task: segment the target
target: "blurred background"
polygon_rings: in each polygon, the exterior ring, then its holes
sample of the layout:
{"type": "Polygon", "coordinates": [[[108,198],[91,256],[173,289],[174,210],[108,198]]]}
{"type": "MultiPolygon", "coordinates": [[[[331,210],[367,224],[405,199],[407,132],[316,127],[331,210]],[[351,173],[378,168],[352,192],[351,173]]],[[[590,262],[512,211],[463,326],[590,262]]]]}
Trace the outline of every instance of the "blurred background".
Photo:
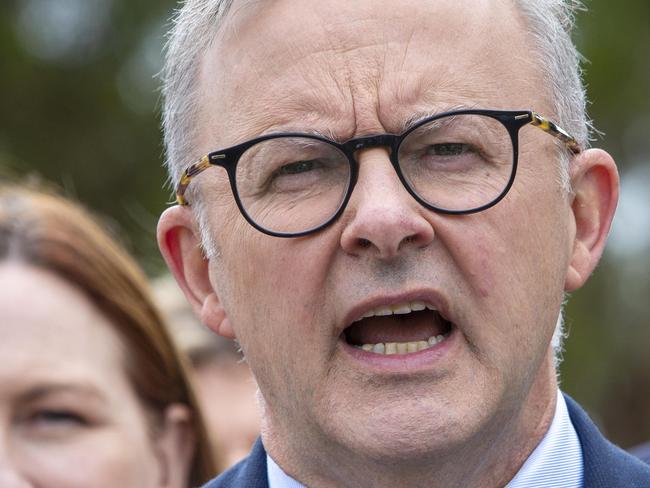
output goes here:
{"type": "MultiPolygon", "coordinates": [[[[165,270],[154,240],[157,217],[172,198],[161,163],[163,151],[159,127],[159,98],[157,74],[161,67],[161,50],[167,23],[176,2],[172,0],[1,0],[0,5],[0,168],[16,173],[37,173],[55,182],[102,216],[122,235],[126,245],[153,278],[165,270]]],[[[647,0],[587,1],[589,12],[579,15],[576,42],[586,59],[584,66],[593,120],[604,136],[594,143],[613,154],[619,165],[622,182],[621,200],[606,254],[592,280],[571,298],[567,310],[567,325],[570,333],[562,366],[562,388],[581,402],[611,439],[625,448],[650,439],[650,4],[647,0]]]]}

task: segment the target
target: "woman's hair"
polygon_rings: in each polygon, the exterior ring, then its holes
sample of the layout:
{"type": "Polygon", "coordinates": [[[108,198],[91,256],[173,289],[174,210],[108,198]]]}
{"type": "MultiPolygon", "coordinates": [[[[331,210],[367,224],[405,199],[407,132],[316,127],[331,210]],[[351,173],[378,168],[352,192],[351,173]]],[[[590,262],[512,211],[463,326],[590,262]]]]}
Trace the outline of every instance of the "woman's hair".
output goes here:
{"type": "Polygon", "coordinates": [[[54,273],[80,289],[111,322],[126,348],[126,374],[146,410],[154,414],[154,418],[161,421],[168,405],[179,403],[188,406],[192,413],[191,424],[196,440],[196,446],[190,469],[190,485],[201,485],[216,474],[217,468],[197,402],[189,381],[184,358],[179,354],[165,329],[163,320],[150,295],[147,278],[133,260],[82,207],[60,196],[50,189],[0,182],[0,261],[13,260],[30,264],[54,273]]]}

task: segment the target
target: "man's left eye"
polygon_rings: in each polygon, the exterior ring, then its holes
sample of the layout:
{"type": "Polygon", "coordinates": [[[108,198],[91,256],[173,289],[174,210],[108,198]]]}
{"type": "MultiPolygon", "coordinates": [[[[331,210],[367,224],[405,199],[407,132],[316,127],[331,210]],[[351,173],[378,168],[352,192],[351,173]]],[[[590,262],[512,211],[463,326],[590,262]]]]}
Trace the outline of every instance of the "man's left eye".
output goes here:
{"type": "Polygon", "coordinates": [[[432,144],[427,150],[428,155],[440,156],[458,156],[470,151],[471,151],[471,145],[464,143],[441,143],[437,144],[432,144]]]}

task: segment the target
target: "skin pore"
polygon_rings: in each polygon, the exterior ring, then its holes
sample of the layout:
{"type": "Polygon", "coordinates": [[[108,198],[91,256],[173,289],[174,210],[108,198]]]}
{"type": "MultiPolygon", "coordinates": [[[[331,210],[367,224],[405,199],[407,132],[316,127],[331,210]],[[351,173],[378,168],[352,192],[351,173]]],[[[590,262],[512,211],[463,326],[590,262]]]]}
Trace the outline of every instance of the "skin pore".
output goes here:
{"type": "MultiPolygon", "coordinates": [[[[582,285],[600,256],[616,199],[616,172],[611,158],[601,151],[586,151],[571,163],[575,195],[566,195],[558,183],[557,148],[550,137],[529,127],[520,131],[520,164],[515,184],[504,201],[484,212],[465,216],[445,216],[424,210],[402,187],[383,148],[358,152],[359,180],[345,212],[335,224],[315,235],[297,239],[278,239],[261,234],[246,223],[234,204],[223,170],[208,170],[196,180],[218,254],[206,261],[198,245],[200,237],[191,208],[172,207],[162,216],[159,228],[159,243],[169,265],[203,322],[224,336],[237,337],[260,387],[264,407],[263,442],[270,456],[290,475],[309,486],[502,486],[510,480],[547,430],[554,412],[557,387],[549,344],[565,291],[582,285]],[[392,361],[389,366],[351,353],[342,339],[343,330],[370,308],[416,299],[434,303],[454,326],[445,346],[423,360],[392,361]]],[[[463,106],[498,109],[532,109],[553,117],[552,105],[543,94],[522,21],[508,2],[471,1],[403,2],[397,10],[393,2],[292,2],[281,0],[232,11],[231,26],[219,34],[201,64],[198,155],[266,133],[291,130],[328,132],[338,140],[385,132],[399,133],[410,118],[463,106]]]]}
{"type": "Polygon", "coordinates": [[[0,265],[0,367],[0,485],[7,488],[33,486],[46,488],[107,487],[186,487],[188,458],[180,451],[175,422],[184,423],[188,414],[176,405],[164,424],[154,429],[151,417],[142,406],[126,376],[123,344],[110,323],[80,291],[52,273],[22,263],[6,262],[0,265]]]}

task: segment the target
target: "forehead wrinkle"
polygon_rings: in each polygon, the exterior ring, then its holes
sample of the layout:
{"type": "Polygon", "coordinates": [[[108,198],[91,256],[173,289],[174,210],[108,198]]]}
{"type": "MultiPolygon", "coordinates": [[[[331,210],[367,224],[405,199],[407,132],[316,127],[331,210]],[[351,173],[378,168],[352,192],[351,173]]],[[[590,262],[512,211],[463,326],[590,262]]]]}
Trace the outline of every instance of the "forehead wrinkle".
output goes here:
{"type": "MultiPolygon", "coordinates": [[[[220,147],[233,145],[269,132],[286,131],[288,126],[299,127],[301,131],[312,129],[333,130],[342,137],[353,132],[347,108],[351,106],[350,98],[337,89],[332,90],[332,86],[339,87],[337,83],[328,84],[322,76],[319,81],[323,88],[308,81],[302,84],[310,89],[300,91],[300,96],[296,96],[295,89],[284,88],[287,84],[280,82],[266,89],[236,90],[223,90],[218,87],[212,90],[204,89],[205,109],[209,122],[203,124],[208,130],[203,130],[203,135],[214,139],[210,143],[210,149],[214,149],[214,140],[220,141],[220,147]]],[[[259,81],[260,71],[254,75],[259,81]]],[[[301,78],[305,79],[304,75],[300,74],[301,78]]],[[[335,81],[335,77],[330,78],[335,81]]]]}
{"type": "MultiPolygon", "coordinates": [[[[281,59],[283,63],[273,63],[271,74],[282,76],[295,67],[293,75],[299,77],[315,96],[312,100],[301,93],[299,103],[308,106],[307,111],[314,108],[314,112],[324,111],[334,114],[339,118],[350,115],[347,109],[351,108],[352,116],[349,123],[355,125],[360,118],[356,113],[356,103],[363,96],[362,104],[369,108],[374,107],[372,120],[376,121],[378,87],[381,82],[381,67],[385,61],[387,45],[402,43],[393,41],[382,26],[389,21],[385,19],[356,19],[347,17],[339,22],[317,22],[314,27],[319,30],[310,37],[311,43],[295,42],[290,34],[282,36],[282,42],[270,43],[276,49],[270,53],[270,57],[281,59]],[[369,31],[377,34],[361,42],[355,37],[356,31],[370,23],[374,28],[379,20],[383,24],[369,31]],[[317,58],[316,63],[307,58],[317,58]],[[336,29],[343,24],[343,29],[336,29]]],[[[368,129],[346,131],[348,136],[361,132],[376,132],[378,127],[376,122],[370,122],[368,129]]],[[[278,31],[271,29],[271,35],[278,38],[278,31]]],[[[299,34],[301,24],[296,24],[295,29],[299,34]]],[[[291,29],[295,25],[289,23],[287,28],[291,29]]],[[[256,76],[261,79],[259,71],[256,76]]],[[[298,103],[295,99],[290,103],[298,103]]]]}
{"type": "MultiPolygon", "coordinates": [[[[348,116],[350,126],[356,125],[355,102],[364,91],[373,94],[363,104],[374,107],[372,119],[376,121],[378,85],[382,82],[380,65],[385,63],[384,59],[378,59],[376,55],[386,56],[386,44],[393,44],[382,27],[374,30],[378,35],[359,45],[353,37],[359,25],[376,24],[378,19],[349,19],[336,23],[319,22],[314,25],[321,31],[314,34],[315,44],[298,42],[304,36],[291,36],[278,29],[261,29],[279,42],[268,42],[269,49],[247,49],[246,39],[256,26],[255,22],[245,22],[244,16],[237,22],[240,28],[233,30],[230,38],[222,41],[242,40],[241,56],[234,55],[234,59],[248,56],[249,62],[237,64],[245,66],[251,81],[242,83],[230,98],[230,108],[227,112],[241,114],[250,117],[259,115],[259,107],[304,121],[321,118],[323,114],[331,114],[332,119],[343,120],[348,116]],[[303,80],[299,85],[307,87],[297,98],[295,87],[291,92],[283,91],[284,84],[280,83],[280,90],[269,90],[269,78],[285,79],[288,75],[303,80]],[[351,47],[346,38],[351,38],[358,44],[351,47]],[[337,24],[346,24],[343,30],[336,29],[337,24]],[[266,95],[266,100],[259,100],[259,93],[266,95]],[[259,84],[260,90],[253,89],[254,84],[259,84]],[[308,58],[317,58],[316,62],[308,58]],[[278,61],[269,63],[269,59],[278,61]]],[[[264,119],[250,128],[240,126],[239,134],[246,134],[238,139],[256,135],[274,125],[273,118],[264,113],[264,119]]],[[[337,127],[338,138],[350,137],[357,132],[355,126],[342,130],[337,127]]],[[[299,32],[301,24],[288,23],[285,27],[299,32]]],[[[257,19],[265,12],[257,11],[257,19]]],[[[372,122],[371,127],[377,129],[377,124],[372,122]]],[[[367,132],[377,132],[368,127],[367,132]]],[[[379,21],[386,23],[386,18],[379,21]]]]}
{"type": "MultiPolygon", "coordinates": [[[[415,77],[410,69],[404,74],[398,71],[389,71],[389,66],[385,67],[378,97],[379,117],[384,125],[396,130],[405,128],[405,124],[423,116],[432,115],[445,111],[466,108],[501,109],[529,109],[533,101],[525,96],[526,90],[512,90],[509,85],[530,86],[529,82],[523,83],[516,73],[509,73],[506,81],[499,73],[495,73],[493,66],[489,63],[475,62],[471,56],[465,60],[471,69],[459,71],[440,64],[432,56],[432,62],[415,77]],[[512,96],[506,97],[502,96],[506,90],[512,96]]],[[[403,59],[402,66],[406,66],[403,59]]]]}
{"type": "MultiPolygon", "coordinates": [[[[269,132],[273,128],[287,125],[300,126],[304,129],[324,120],[331,121],[336,124],[336,132],[342,134],[351,133],[348,121],[352,102],[346,79],[342,81],[334,69],[323,69],[324,64],[311,62],[307,59],[320,53],[309,52],[297,57],[290,44],[274,55],[281,56],[285,53],[283,69],[260,69],[257,62],[247,62],[243,80],[231,89],[221,90],[213,90],[207,97],[225,108],[218,112],[229,114],[226,124],[215,125],[225,125],[224,138],[235,143],[269,132]],[[284,82],[291,79],[291,83],[284,82]]],[[[257,52],[252,52],[253,59],[262,55],[257,52]]]]}
{"type": "MultiPolygon", "coordinates": [[[[244,63],[255,80],[267,83],[259,89],[239,90],[238,96],[229,96],[231,105],[229,126],[238,128],[236,142],[271,131],[276,127],[294,126],[306,130],[329,130],[336,133],[338,139],[380,131],[382,126],[393,132],[398,131],[417,114],[430,114],[460,105],[484,108],[526,108],[531,102],[499,106],[489,100],[504,100],[497,96],[501,90],[490,66],[485,66],[481,53],[487,38],[483,32],[473,34],[477,39],[475,46],[461,61],[472,71],[474,86],[466,80],[459,71],[435,61],[437,45],[431,47],[431,62],[422,67],[417,64],[409,67],[409,52],[412,48],[427,49],[428,37],[426,19],[416,20],[402,35],[405,42],[394,40],[390,35],[395,26],[370,30],[376,34],[360,43],[354,36],[354,26],[361,27],[368,24],[387,23],[386,18],[370,19],[347,18],[339,22],[315,23],[315,43],[301,43],[279,28],[262,28],[281,42],[270,43],[273,56],[282,62],[271,63],[269,70],[260,70],[257,62],[244,63]],[[280,76],[290,75],[301,80],[299,90],[285,88],[280,78],[279,89],[268,90],[268,74],[280,76]],[[343,130],[338,127],[344,120],[347,127],[343,130]],[[316,63],[308,59],[319,56],[316,63]],[[331,121],[338,126],[330,129],[331,121]],[[396,49],[390,49],[393,44],[399,44],[396,49]],[[335,29],[340,24],[344,25],[343,29],[335,29]]],[[[262,60],[269,51],[265,49],[243,49],[254,58],[262,60]]],[[[267,6],[278,2],[268,2],[255,9],[259,19],[267,6]]],[[[258,23],[253,20],[244,22],[244,27],[254,31],[258,23]]],[[[288,23],[284,28],[299,32],[301,24],[288,23]]],[[[462,36],[461,32],[451,30],[453,35],[462,36]]]]}
{"type": "Polygon", "coordinates": [[[337,77],[328,75],[320,80],[323,90],[307,80],[303,85],[310,86],[310,90],[303,90],[297,97],[294,90],[286,90],[282,87],[276,91],[267,91],[257,100],[253,97],[243,101],[240,98],[237,110],[230,112],[237,114],[237,120],[229,128],[236,128],[236,140],[241,141],[272,132],[307,132],[321,134],[335,140],[344,140],[352,137],[355,132],[354,106],[352,94],[345,93],[345,89],[337,77]]]}
{"type": "Polygon", "coordinates": [[[490,102],[491,97],[485,95],[493,91],[484,89],[479,91],[464,83],[457,83],[453,80],[444,78],[427,85],[423,80],[418,81],[416,88],[407,88],[408,83],[398,83],[391,87],[384,86],[380,95],[379,116],[383,125],[393,132],[401,133],[420,120],[440,113],[454,110],[484,108],[497,108],[494,103],[490,102]],[[459,85],[463,86],[459,90],[459,85]]]}
{"type": "Polygon", "coordinates": [[[344,113],[335,107],[328,107],[330,101],[320,103],[316,101],[300,100],[287,96],[280,99],[267,100],[255,106],[247,106],[238,111],[237,116],[230,119],[226,133],[215,129],[214,134],[222,143],[221,147],[231,146],[266,134],[281,132],[301,132],[317,134],[336,140],[346,139],[353,134],[353,128],[344,113]]]}

